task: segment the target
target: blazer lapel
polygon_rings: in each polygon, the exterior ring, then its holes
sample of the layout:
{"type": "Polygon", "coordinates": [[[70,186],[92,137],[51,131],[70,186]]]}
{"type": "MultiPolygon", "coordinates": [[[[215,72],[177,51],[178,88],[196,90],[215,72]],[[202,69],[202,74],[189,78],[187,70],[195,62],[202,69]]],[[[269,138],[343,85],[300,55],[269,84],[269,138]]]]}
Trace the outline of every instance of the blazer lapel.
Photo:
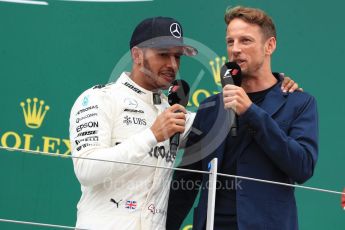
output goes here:
{"type": "Polygon", "coordinates": [[[269,92],[267,94],[265,99],[260,107],[264,110],[271,116],[273,116],[284,104],[286,100],[288,93],[283,93],[281,90],[281,83],[279,83],[269,92]]]}

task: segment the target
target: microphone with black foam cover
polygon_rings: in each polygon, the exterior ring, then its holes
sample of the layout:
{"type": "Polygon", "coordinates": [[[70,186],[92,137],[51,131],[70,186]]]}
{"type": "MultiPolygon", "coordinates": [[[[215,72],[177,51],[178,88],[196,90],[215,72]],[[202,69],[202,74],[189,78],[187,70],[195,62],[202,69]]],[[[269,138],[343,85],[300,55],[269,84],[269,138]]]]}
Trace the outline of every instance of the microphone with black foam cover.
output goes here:
{"type": "MultiPolygon", "coordinates": [[[[220,74],[222,87],[229,84],[239,86],[241,86],[242,79],[241,70],[240,66],[237,63],[233,62],[227,62],[222,66],[220,74]]],[[[237,129],[238,123],[235,111],[232,108],[229,112],[230,130],[231,135],[233,136],[237,136],[237,129]]]]}
{"type": "MultiPolygon", "coordinates": [[[[168,91],[168,101],[171,106],[175,104],[179,104],[185,107],[187,106],[189,98],[189,94],[190,88],[187,82],[183,80],[179,79],[178,80],[174,80],[168,91]]],[[[180,133],[175,133],[170,139],[170,153],[175,156],[179,145],[180,133]]],[[[179,112],[181,111],[175,111],[177,112],[175,113],[179,112]]]]}

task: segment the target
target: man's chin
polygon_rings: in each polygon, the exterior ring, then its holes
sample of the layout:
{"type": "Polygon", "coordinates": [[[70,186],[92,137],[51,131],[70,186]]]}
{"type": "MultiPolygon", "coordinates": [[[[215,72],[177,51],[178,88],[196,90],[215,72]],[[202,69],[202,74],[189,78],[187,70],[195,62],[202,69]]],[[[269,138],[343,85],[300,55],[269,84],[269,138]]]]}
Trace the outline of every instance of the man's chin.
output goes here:
{"type": "Polygon", "coordinates": [[[164,85],[160,88],[163,90],[168,90],[171,85],[171,82],[170,84],[164,85]]]}

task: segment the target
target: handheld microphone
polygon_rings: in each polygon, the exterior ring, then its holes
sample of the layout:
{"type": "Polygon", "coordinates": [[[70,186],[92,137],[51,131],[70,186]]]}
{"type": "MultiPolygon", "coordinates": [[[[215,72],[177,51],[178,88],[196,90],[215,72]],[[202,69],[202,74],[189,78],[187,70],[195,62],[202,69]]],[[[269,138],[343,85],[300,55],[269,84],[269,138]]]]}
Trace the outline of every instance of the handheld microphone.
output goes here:
{"type": "MultiPolygon", "coordinates": [[[[241,70],[240,66],[237,63],[233,62],[227,62],[222,66],[220,74],[222,87],[223,87],[228,84],[239,86],[241,86],[242,79],[241,70]]],[[[232,109],[231,108],[229,115],[230,124],[231,124],[230,130],[231,136],[237,136],[237,126],[238,121],[237,120],[237,116],[234,110],[232,109]]]]}
{"type": "MultiPolygon", "coordinates": [[[[185,107],[188,103],[190,87],[186,81],[180,79],[173,81],[173,82],[169,89],[168,94],[168,101],[171,106],[175,104],[179,104],[185,107]]],[[[179,145],[180,133],[175,133],[170,139],[170,153],[174,156],[176,156],[176,153],[179,145]]],[[[181,111],[177,111],[175,112],[179,112],[181,111]]]]}

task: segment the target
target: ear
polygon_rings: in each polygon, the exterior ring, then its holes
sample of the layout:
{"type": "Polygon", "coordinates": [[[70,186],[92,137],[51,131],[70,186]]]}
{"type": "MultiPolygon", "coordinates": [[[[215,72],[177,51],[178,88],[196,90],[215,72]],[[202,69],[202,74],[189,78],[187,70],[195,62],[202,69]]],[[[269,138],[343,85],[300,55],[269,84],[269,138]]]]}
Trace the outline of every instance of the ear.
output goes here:
{"type": "Polygon", "coordinates": [[[276,41],[275,37],[270,37],[265,43],[265,54],[269,56],[271,56],[275,50],[276,48],[276,41]]]}
{"type": "Polygon", "coordinates": [[[138,65],[140,65],[143,61],[143,53],[142,49],[139,48],[135,46],[135,48],[134,46],[131,50],[131,54],[133,62],[134,63],[138,65]]]}

